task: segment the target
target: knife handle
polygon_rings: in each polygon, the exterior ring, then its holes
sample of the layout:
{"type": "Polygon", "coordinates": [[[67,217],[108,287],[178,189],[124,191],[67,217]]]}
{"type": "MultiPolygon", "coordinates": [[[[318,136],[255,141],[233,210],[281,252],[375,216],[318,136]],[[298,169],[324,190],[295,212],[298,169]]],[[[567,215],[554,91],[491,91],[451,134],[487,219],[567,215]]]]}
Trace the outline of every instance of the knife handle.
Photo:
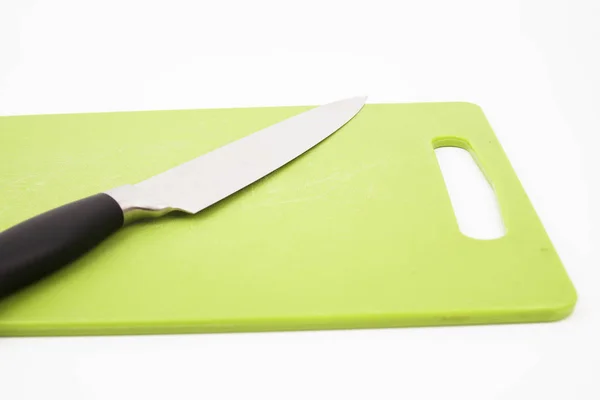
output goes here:
{"type": "Polygon", "coordinates": [[[62,206],[29,219],[0,233],[0,299],[5,297],[41,279],[67,265],[91,249],[121,227],[124,221],[123,212],[118,203],[107,194],[101,193],[62,206]]]}

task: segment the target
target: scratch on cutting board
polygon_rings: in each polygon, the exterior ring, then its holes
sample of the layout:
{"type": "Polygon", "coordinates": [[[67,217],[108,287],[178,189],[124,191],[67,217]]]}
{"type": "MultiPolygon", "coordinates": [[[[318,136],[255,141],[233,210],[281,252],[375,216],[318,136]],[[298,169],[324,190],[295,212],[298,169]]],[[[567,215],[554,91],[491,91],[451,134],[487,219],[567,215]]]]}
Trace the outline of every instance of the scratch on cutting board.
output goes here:
{"type": "MultiPolygon", "coordinates": [[[[386,163],[386,160],[379,160],[362,164],[348,171],[336,171],[324,177],[306,181],[303,185],[292,188],[281,188],[273,187],[268,190],[268,195],[277,194],[284,195],[279,200],[273,199],[251,206],[254,208],[272,207],[289,204],[305,203],[319,201],[326,201],[331,199],[331,194],[344,186],[342,184],[347,182],[357,175],[365,172],[386,163]],[[314,194],[313,188],[324,184],[328,184],[326,189],[318,189],[319,194],[314,194]],[[301,196],[302,193],[307,194],[312,193],[312,195],[301,196]]],[[[375,185],[372,183],[369,187],[366,194],[366,199],[373,199],[375,192],[375,185]]],[[[255,188],[251,188],[249,193],[252,195],[255,188]]]]}
{"type": "Polygon", "coordinates": [[[331,174],[325,177],[314,180],[309,181],[305,183],[304,187],[309,187],[314,186],[333,181],[338,182],[345,182],[360,174],[377,167],[382,164],[386,163],[386,160],[377,160],[377,161],[369,163],[362,164],[352,169],[343,172],[338,170],[331,174]]]}
{"type": "MultiPolygon", "coordinates": [[[[8,175],[5,175],[12,184],[15,184],[26,183],[28,180],[35,179],[37,175],[35,174],[21,174],[17,175],[13,178],[10,174],[6,174],[8,175]]],[[[4,176],[3,179],[4,181],[4,176]]]]}
{"type": "Polygon", "coordinates": [[[366,163],[361,165],[356,168],[349,171],[347,172],[352,176],[356,175],[358,174],[372,169],[386,163],[388,161],[384,159],[382,159],[370,163],[366,163]]]}
{"type": "Polygon", "coordinates": [[[304,184],[305,187],[309,187],[317,185],[328,182],[334,180],[339,180],[340,175],[340,171],[337,171],[332,174],[326,177],[314,180],[308,181],[304,184]]]}
{"type": "Polygon", "coordinates": [[[7,188],[6,192],[12,192],[16,193],[21,192],[31,192],[36,190],[36,188],[42,187],[46,185],[47,181],[39,179],[42,178],[36,174],[31,174],[27,175],[24,175],[18,178],[19,179],[12,180],[11,185],[7,188]]]}
{"type": "Polygon", "coordinates": [[[367,199],[372,199],[373,197],[375,185],[372,182],[369,186],[367,194],[367,199]]]}
{"type": "Polygon", "coordinates": [[[319,196],[314,196],[285,200],[269,203],[268,202],[268,206],[272,206],[285,204],[294,203],[303,203],[312,201],[317,200],[323,199],[326,197],[323,195],[317,195],[319,196]]]}

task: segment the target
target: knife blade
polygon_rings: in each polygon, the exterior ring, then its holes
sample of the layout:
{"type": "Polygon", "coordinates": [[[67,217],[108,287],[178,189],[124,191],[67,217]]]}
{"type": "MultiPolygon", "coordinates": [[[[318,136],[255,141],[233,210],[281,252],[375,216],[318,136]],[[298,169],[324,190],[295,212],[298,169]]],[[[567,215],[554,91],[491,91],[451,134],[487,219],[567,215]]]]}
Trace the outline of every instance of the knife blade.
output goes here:
{"type": "Polygon", "coordinates": [[[366,97],[355,97],[331,103],[314,108],[258,131],[136,184],[118,187],[62,206],[29,219],[0,233],[0,299],[32,284],[67,265],[84,254],[120,228],[140,218],[157,217],[176,210],[194,214],[225,198],[265,176],[296,158],[331,135],[353,118],[365,104],[366,97]]]}

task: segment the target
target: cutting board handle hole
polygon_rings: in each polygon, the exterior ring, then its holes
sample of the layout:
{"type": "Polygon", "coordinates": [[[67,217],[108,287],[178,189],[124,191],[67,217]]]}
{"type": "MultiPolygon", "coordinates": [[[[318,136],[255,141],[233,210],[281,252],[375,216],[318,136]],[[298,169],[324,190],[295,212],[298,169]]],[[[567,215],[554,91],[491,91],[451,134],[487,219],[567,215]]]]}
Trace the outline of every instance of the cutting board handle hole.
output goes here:
{"type": "Polygon", "coordinates": [[[484,240],[497,239],[504,236],[506,232],[494,190],[475,160],[471,149],[467,142],[460,141],[455,145],[444,141],[433,141],[435,152],[447,189],[457,221],[460,232],[471,238],[484,240]]]}

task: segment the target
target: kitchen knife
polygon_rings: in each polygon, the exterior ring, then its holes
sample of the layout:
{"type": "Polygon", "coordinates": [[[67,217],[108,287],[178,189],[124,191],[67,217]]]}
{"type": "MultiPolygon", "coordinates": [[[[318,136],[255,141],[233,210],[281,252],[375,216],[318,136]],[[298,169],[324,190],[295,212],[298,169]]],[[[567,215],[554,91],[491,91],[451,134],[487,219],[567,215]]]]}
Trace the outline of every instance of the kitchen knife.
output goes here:
{"type": "Polygon", "coordinates": [[[124,225],[141,218],[158,217],[175,210],[194,214],[254,182],[299,156],[339,129],[358,113],[366,101],[366,97],[356,97],[324,105],[299,114],[240,139],[134,185],[126,185],[67,204],[27,220],[0,233],[0,298],[5,297],[47,276],[81,256],[124,225]]]}

